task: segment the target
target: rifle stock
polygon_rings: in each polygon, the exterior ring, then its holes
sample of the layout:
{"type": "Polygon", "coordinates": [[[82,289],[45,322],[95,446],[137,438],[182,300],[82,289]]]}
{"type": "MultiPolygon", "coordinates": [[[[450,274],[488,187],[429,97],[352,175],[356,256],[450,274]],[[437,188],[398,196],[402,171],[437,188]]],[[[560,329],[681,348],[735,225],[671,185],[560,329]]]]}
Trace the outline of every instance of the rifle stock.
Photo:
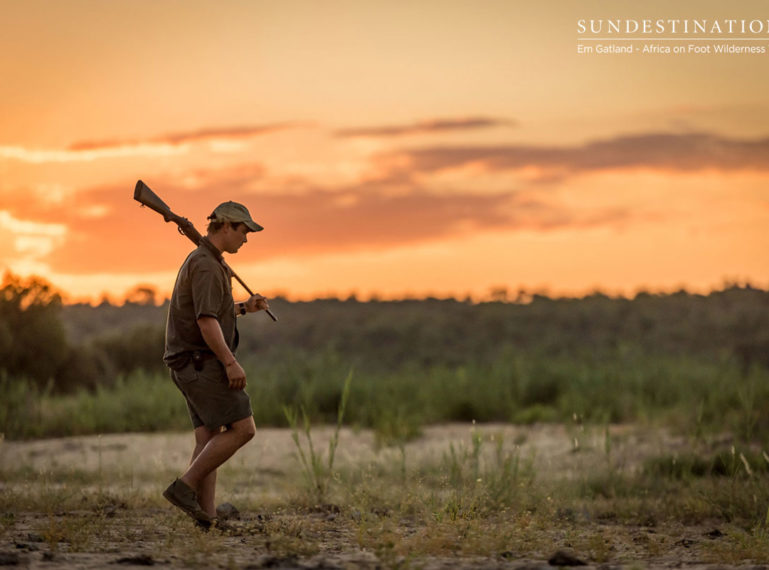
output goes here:
{"type": "Polygon", "coordinates": [[[134,199],[143,205],[148,207],[156,212],[161,214],[166,222],[172,221],[175,216],[171,211],[168,205],[153,192],[142,180],[138,180],[134,192],[134,199]]]}
{"type": "Polygon", "coordinates": [[[187,219],[172,212],[169,206],[142,181],[138,180],[134,192],[134,199],[163,216],[165,222],[174,222],[178,227],[179,232],[186,236],[197,246],[200,242],[202,236],[194,227],[194,225],[187,219]]]}
{"type": "MultiPolygon", "coordinates": [[[[254,294],[241,278],[228,266],[222,257],[220,252],[207,241],[203,237],[189,220],[172,212],[169,206],[146,185],[142,180],[138,180],[134,192],[134,199],[142,204],[142,206],[146,206],[163,216],[165,222],[174,222],[178,227],[178,231],[187,237],[197,246],[202,242],[214,251],[219,261],[244,288],[252,297],[254,294]]],[[[273,321],[277,321],[275,315],[268,309],[266,311],[273,321]]]]}

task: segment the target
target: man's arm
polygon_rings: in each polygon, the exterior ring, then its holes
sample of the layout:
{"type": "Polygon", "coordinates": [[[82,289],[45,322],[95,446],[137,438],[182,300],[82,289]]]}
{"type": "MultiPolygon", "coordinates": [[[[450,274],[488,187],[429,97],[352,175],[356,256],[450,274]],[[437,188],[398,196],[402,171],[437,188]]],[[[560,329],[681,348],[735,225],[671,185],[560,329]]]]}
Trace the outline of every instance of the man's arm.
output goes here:
{"type": "Polygon", "coordinates": [[[197,319],[197,323],[201,331],[203,338],[206,343],[216,356],[224,365],[229,383],[229,387],[233,389],[243,389],[246,385],[246,376],[244,371],[227,345],[219,322],[215,317],[203,316],[197,319]]]}

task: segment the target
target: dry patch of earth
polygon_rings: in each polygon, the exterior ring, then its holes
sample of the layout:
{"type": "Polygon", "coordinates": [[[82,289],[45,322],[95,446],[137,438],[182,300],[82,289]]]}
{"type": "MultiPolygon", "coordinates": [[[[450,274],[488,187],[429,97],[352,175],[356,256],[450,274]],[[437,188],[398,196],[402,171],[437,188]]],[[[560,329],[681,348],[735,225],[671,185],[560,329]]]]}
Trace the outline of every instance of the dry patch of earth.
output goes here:
{"type": "MultiPolygon", "coordinates": [[[[333,470],[320,473],[327,489],[319,501],[299,460],[290,429],[264,429],[219,472],[219,501],[235,505],[240,513],[207,533],[195,528],[160,497],[163,488],[184,469],[192,447],[191,433],[125,434],[0,443],[0,564],[36,568],[111,568],[149,566],[168,568],[502,568],[525,569],[581,565],[590,568],[765,568],[764,550],[756,547],[757,533],[718,519],[663,516],[665,497],[623,500],[615,489],[592,500],[566,500],[558,489],[631,478],[640,472],[648,458],[689,452],[693,442],[658,430],[633,426],[587,429],[576,426],[541,425],[531,426],[455,424],[423,428],[422,436],[401,446],[381,448],[370,430],[341,429],[333,470]]],[[[332,427],[312,428],[313,452],[326,462],[332,427]]],[[[309,454],[306,438],[300,433],[304,451],[309,454]]],[[[708,445],[729,445],[728,438],[708,445]]]]}

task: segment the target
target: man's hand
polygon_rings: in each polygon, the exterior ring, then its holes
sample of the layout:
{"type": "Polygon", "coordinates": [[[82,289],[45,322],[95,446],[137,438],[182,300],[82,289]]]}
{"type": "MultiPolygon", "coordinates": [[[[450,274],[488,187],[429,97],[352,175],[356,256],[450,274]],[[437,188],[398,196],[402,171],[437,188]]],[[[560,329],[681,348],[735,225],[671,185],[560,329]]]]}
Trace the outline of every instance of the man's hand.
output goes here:
{"type": "Polygon", "coordinates": [[[232,390],[243,390],[246,386],[246,376],[244,370],[237,361],[234,359],[225,365],[229,386],[232,390]]]}
{"type": "Polygon", "coordinates": [[[267,299],[263,296],[259,294],[254,294],[245,302],[246,308],[248,312],[256,312],[260,310],[265,310],[269,309],[269,305],[267,299]]]}
{"type": "Polygon", "coordinates": [[[209,316],[203,316],[198,319],[197,322],[204,340],[209,347],[216,355],[220,362],[224,365],[230,389],[243,389],[246,385],[246,376],[244,371],[227,345],[224,339],[221,327],[217,319],[209,316]]]}

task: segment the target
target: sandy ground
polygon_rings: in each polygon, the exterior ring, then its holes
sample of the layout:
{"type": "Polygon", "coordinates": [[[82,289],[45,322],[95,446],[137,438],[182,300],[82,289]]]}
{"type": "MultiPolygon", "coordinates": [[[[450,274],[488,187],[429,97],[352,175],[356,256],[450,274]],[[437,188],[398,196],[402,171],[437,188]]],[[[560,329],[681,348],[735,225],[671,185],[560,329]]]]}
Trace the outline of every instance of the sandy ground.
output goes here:
{"type": "MultiPolygon", "coordinates": [[[[152,475],[169,468],[183,467],[188,460],[193,441],[191,433],[161,433],[157,434],[115,434],[17,442],[6,441],[0,444],[0,461],[3,466],[27,466],[38,472],[72,466],[87,471],[103,469],[131,471],[138,476],[152,475]]],[[[514,426],[509,424],[449,424],[422,428],[422,436],[405,445],[407,459],[424,464],[440,459],[452,445],[456,447],[469,446],[473,432],[481,434],[486,442],[485,448],[490,451],[489,441],[497,437],[520,448],[521,456],[533,459],[537,473],[561,476],[570,471],[578,473],[605,453],[606,433],[601,429],[583,429],[578,426],[568,428],[561,425],[514,426]],[[586,453],[573,453],[579,448],[586,453]]],[[[626,426],[612,426],[610,432],[612,460],[624,469],[633,471],[647,457],[656,453],[668,453],[685,449],[689,443],[682,437],[674,437],[665,432],[626,426]]],[[[235,466],[269,473],[278,473],[296,468],[296,448],[289,429],[259,429],[256,437],[230,461],[235,466]]],[[[372,431],[344,428],[340,431],[336,464],[340,467],[364,463],[388,463],[400,457],[400,451],[394,448],[377,449],[372,431]]],[[[312,427],[312,436],[318,450],[325,451],[333,431],[333,427],[312,427]]]]}
{"type": "MultiPolygon", "coordinates": [[[[199,567],[244,568],[377,568],[400,567],[435,568],[548,568],[548,558],[561,548],[555,539],[549,552],[542,551],[540,557],[520,557],[514,552],[495,552],[483,557],[388,558],[360,547],[352,525],[339,523],[356,513],[341,513],[332,505],[307,512],[303,518],[247,511],[225,531],[189,532],[189,522],[157,498],[173,476],[183,470],[192,447],[192,433],[163,433],[155,434],[120,434],[0,443],[0,466],[3,472],[29,473],[25,480],[0,481],[0,492],[21,494],[44,481],[53,497],[49,512],[16,509],[4,514],[0,535],[0,563],[33,568],[108,568],[155,565],[170,568],[199,567]],[[95,510],[56,509],[56,474],[80,472],[87,474],[77,492],[94,491],[93,474],[98,474],[98,492],[113,498],[95,510]],[[297,525],[297,554],[280,554],[270,547],[268,530],[280,528],[282,536],[291,535],[293,525],[297,525]],[[323,551],[302,555],[301,536],[322,537],[323,551]],[[99,525],[100,541],[78,540],[78,528],[95,523],[99,525]],[[56,530],[68,538],[50,547],[56,530]],[[133,497],[128,508],[118,499],[124,495],[133,497]],[[112,475],[122,483],[111,486],[112,475]]],[[[404,447],[407,468],[438,462],[451,449],[468,449],[473,431],[483,436],[485,453],[493,453],[493,442],[501,439],[508,445],[518,446],[521,456],[531,460],[539,478],[569,478],[594,468],[610,456],[615,467],[627,473],[637,470],[646,456],[687,449],[687,441],[659,431],[628,426],[615,426],[608,432],[553,425],[526,426],[453,424],[424,428],[422,436],[404,447]]],[[[253,441],[240,451],[219,474],[226,496],[219,499],[242,505],[256,493],[266,504],[277,504],[296,490],[301,475],[289,429],[260,429],[253,441]]],[[[678,544],[678,554],[624,566],[620,563],[591,564],[593,568],[673,567],[716,568],[700,561],[693,546],[712,528],[622,529],[637,534],[632,540],[648,540],[644,533],[668,532],[670,544],[678,544]]],[[[403,460],[401,449],[378,449],[371,431],[341,430],[336,466],[341,469],[362,465],[391,465],[403,460]]],[[[312,430],[316,449],[325,451],[333,429],[321,426],[312,430]]],[[[73,485],[71,475],[62,488],[73,485]]]]}

